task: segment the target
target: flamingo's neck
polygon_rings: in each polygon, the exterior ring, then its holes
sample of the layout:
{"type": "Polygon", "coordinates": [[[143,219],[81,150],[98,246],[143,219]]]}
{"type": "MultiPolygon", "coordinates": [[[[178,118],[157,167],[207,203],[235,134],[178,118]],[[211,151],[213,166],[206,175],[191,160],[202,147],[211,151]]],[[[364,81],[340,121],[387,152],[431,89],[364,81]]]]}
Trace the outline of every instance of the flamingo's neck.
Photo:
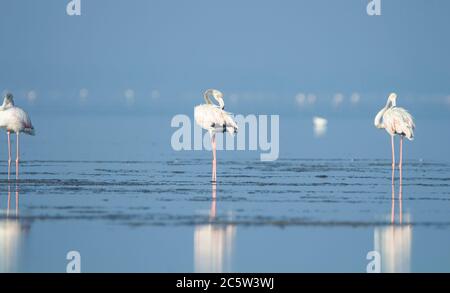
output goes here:
{"type": "Polygon", "coordinates": [[[216,101],[218,102],[220,109],[222,109],[223,110],[225,106],[224,103],[223,99],[222,98],[218,99],[216,97],[216,101]]]}
{"type": "Polygon", "coordinates": [[[0,110],[2,111],[12,107],[14,106],[14,102],[11,100],[5,98],[2,105],[0,106],[0,110]]]}
{"type": "Polygon", "coordinates": [[[220,109],[224,109],[224,102],[222,98],[218,97],[217,96],[213,94],[213,90],[207,90],[204,94],[204,98],[206,103],[209,104],[213,104],[210,98],[210,95],[216,100],[220,109]]]}
{"type": "Polygon", "coordinates": [[[384,128],[383,117],[384,113],[388,110],[390,106],[389,101],[388,104],[382,109],[378,112],[374,120],[374,123],[375,127],[380,128],[384,128]]]}
{"type": "Polygon", "coordinates": [[[210,92],[209,90],[205,92],[204,95],[205,102],[208,104],[212,104],[212,103],[209,97],[210,92]]]}

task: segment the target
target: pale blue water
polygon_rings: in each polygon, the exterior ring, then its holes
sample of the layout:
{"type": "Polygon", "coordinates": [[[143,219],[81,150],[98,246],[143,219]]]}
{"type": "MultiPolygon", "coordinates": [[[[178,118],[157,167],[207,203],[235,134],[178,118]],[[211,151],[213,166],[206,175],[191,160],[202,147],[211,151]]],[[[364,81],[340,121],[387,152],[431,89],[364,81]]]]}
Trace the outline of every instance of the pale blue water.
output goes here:
{"type": "MultiPolygon", "coordinates": [[[[373,128],[369,119],[331,121],[326,136],[315,138],[310,120],[281,117],[280,158],[274,162],[259,162],[259,152],[227,151],[218,152],[218,182],[216,188],[217,201],[211,201],[213,187],[210,182],[211,155],[209,151],[173,152],[170,146],[170,117],[149,118],[145,117],[90,117],[81,119],[68,116],[55,118],[33,117],[38,132],[36,137],[23,137],[22,142],[23,161],[19,183],[6,181],[6,161],[1,162],[0,227],[0,270],[10,272],[66,272],[66,253],[71,250],[80,251],[83,272],[254,272],[366,272],[366,254],[374,249],[380,252],[383,271],[421,272],[450,271],[450,192],[449,134],[442,133],[438,138],[428,131],[443,123],[434,120],[421,121],[416,141],[405,144],[405,161],[401,225],[399,200],[394,201],[395,223],[391,224],[392,202],[389,137],[383,132],[373,128]]],[[[6,149],[2,146],[1,154],[5,159],[6,149]]],[[[399,188],[397,183],[394,192],[398,198],[399,188]]]]}

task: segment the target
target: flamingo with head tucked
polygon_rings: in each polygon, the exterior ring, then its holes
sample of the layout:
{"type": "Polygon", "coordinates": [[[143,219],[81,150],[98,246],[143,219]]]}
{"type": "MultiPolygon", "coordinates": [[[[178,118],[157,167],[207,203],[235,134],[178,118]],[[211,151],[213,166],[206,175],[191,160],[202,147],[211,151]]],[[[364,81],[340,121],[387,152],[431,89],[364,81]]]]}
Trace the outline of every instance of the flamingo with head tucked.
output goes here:
{"type": "Polygon", "coordinates": [[[224,110],[225,106],[223,98],[223,94],[219,91],[214,89],[209,89],[204,93],[204,97],[206,104],[197,105],[194,109],[194,117],[197,124],[204,129],[209,131],[211,138],[211,144],[213,153],[212,170],[212,182],[216,182],[216,147],[215,134],[218,132],[228,132],[231,134],[237,133],[238,126],[229,113],[224,110]],[[210,95],[214,98],[218,104],[218,105],[213,104],[210,99],[210,95]]]}
{"type": "Polygon", "coordinates": [[[403,108],[397,107],[396,102],[397,96],[395,93],[391,93],[388,98],[387,102],[384,108],[379,111],[374,120],[375,127],[386,130],[391,136],[392,158],[392,184],[394,184],[395,156],[394,140],[394,136],[396,135],[400,136],[400,155],[399,164],[400,180],[400,184],[402,184],[402,158],[403,138],[405,137],[410,140],[414,140],[414,134],[415,124],[413,118],[409,112],[403,108]]]}
{"type": "Polygon", "coordinates": [[[20,108],[15,106],[14,102],[13,95],[8,92],[5,96],[3,103],[0,107],[0,128],[4,128],[7,132],[8,140],[8,180],[10,176],[11,154],[10,132],[16,133],[16,179],[18,179],[19,165],[19,134],[24,133],[30,135],[34,135],[35,131],[30,119],[28,115],[24,110],[20,108]]]}

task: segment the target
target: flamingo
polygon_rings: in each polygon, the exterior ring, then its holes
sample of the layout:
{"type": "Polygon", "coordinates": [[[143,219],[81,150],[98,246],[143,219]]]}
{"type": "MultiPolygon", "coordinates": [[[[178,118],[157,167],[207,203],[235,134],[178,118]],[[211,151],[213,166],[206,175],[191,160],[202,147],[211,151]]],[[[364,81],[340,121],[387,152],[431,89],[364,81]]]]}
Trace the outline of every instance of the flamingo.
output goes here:
{"type": "Polygon", "coordinates": [[[7,93],[4,98],[3,104],[0,107],[0,128],[4,128],[7,132],[8,140],[8,180],[10,176],[11,154],[11,150],[10,133],[12,132],[16,133],[16,180],[18,179],[19,165],[19,135],[21,132],[30,135],[34,135],[35,131],[30,119],[27,113],[22,109],[14,105],[13,94],[7,93]]]}
{"type": "Polygon", "coordinates": [[[374,120],[375,127],[386,130],[391,136],[392,160],[392,184],[394,184],[395,160],[394,135],[400,135],[400,157],[399,162],[400,182],[400,186],[402,183],[402,158],[403,138],[406,137],[407,139],[412,141],[414,138],[414,134],[415,124],[413,118],[409,112],[403,108],[396,106],[396,102],[397,96],[395,93],[391,93],[389,96],[385,107],[379,111],[374,120]]]}
{"type": "Polygon", "coordinates": [[[216,182],[216,147],[215,134],[218,132],[228,132],[231,134],[237,133],[238,126],[229,113],[224,110],[225,106],[222,93],[215,89],[209,89],[204,92],[204,97],[206,104],[197,105],[194,109],[194,117],[197,124],[204,129],[208,130],[211,137],[211,144],[213,153],[212,170],[212,182],[216,182]],[[210,99],[211,95],[219,105],[213,104],[210,99]]]}

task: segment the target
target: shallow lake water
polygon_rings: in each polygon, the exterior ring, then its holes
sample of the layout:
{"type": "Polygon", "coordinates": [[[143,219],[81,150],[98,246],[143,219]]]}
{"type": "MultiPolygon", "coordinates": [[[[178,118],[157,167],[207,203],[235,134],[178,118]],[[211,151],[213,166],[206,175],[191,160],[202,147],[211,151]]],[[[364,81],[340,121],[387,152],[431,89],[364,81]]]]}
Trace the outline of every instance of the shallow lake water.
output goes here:
{"type": "MultiPolygon", "coordinates": [[[[218,152],[218,181],[215,186],[210,182],[211,160],[209,151],[173,152],[170,148],[170,131],[159,136],[131,133],[122,140],[120,135],[90,133],[74,130],[72,134],[56,135],[64,123],[45,126],[54,131],[33,138],[23,137],[23,159],[19,181],[7,181],[6,160],[0,163],[0,272],[66,272],[67,252],[74,250],[80,252],[82,272],[365,272],[369,261],[365,258],[370,251],[380,252],[382,272],[450,272],[450,163],[440,159],[445,152],[436,151],[423,160],[419,147],[434,148],[423,141],[408,143],[401,191],[397,178],[394,190],[391,185],[391,168],[388,136],[375,129],[363,143],[371,147],[364,150],[345,141],[352,137],[332,128],[326,136],[316,139],[311,129],[304,130],[303,142],[294,137],[295,146],[288,141],[291,128],[281,125],[280,158],[272,162],[261,162],[256,152],[225,152],[218,152]],[[381,154],[386,158],[368,159],[340,155],[344,153],[367,153],[367,157],[381,157],[370,153],[381,154]],[[84,160],[80,159],[89,148],[93,153],[84,160]],[[325,149],[323,159],[313,155],[325,149]],[[299,159],[303,152],[313,159],[299,159]],[[86,145],[74,141],[88,141],[86,145]]],[[[441,149],[448,146],[448,139],[442,139],[441,149]]]]}
{"type": "Polygon", "coordinates": [[[408,177],[402,185],[402,200],[398,201],[399,187],[393,189],[396,200],[392,201],[392,189],[390,185],[390,165],[388,161],[370,160],[282,160],[272,163],[257,163],[245,161],[224,161],[220,163],[219,182],[215,186],[208,181],[209,160],[188,159],[170,161],[130,162],[30,161],[23,164],[25,179],[12,183],[2,182],[0,235],[1,239],[1,271],[65,271],[67,251],[76,250],[81,254],[83,271],[217,272],[278,271],[288,272],[309,271],[349,271],[364,272],[367,264],[366,254],[373,249],[381,253],[383,271],[450,271],[449,179],[450,164],[406,162],[405,171],[408,177]]]}

